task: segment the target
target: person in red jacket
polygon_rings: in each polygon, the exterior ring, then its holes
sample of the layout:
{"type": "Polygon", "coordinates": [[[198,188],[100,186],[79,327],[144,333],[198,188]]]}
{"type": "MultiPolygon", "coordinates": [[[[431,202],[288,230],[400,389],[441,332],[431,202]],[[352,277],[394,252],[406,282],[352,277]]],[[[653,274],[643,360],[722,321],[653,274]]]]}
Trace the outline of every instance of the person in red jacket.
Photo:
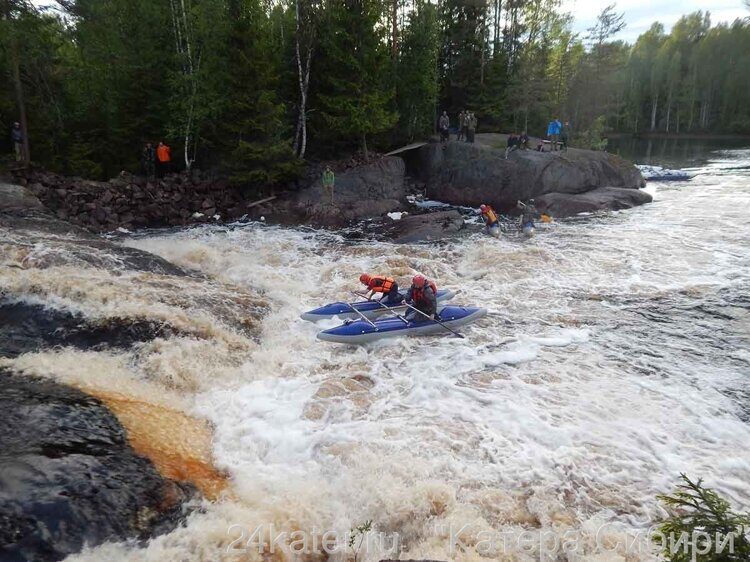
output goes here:
{"type": "Polygon", "coordinates": [[[436,317],[437,309],[437,288],[435,283],[419,274],[413,277],[412,284],[406,296],[405,301],[410,304],[420,312],[410,309],[405,316],[407,320],[416,322],[425,321],[436,317]]]}
{"type": "Polygon", "coordinates": [[[360,275],[360,282],[367,286],[367,299],[370,300],[377,292],[383,294],[379,300],[385,304],[396,304],[401,302],[403,298],[399,291],[397,282],[393,278],[384,276],[372,276],[366,273],[360,275]]]}
{"type": "Polygon", "coordinates": [[[171,148],[162,141],[160,141],[156,150],[156,167],[157,175],[160,179],[168,172],[171,164],[171,148]]]}

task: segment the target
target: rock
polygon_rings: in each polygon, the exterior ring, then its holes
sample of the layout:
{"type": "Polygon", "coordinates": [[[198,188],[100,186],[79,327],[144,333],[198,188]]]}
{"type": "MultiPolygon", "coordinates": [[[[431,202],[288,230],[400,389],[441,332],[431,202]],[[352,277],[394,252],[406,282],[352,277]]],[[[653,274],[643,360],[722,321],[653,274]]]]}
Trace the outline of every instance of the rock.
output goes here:
{"type": "Polygon", "coordinates": [[[438,240],[458,233],[464,226],[464,220],[461,214],[455,210],[405,216],[397,221],[393,221],[384,228],[384,235],[397,243],[407,243],[438,240]]]}
{"type": "Polygon", "coordinates": [[[333,205],[329,202],[322,189],[320,178],[316,177],[310,186],[293,195],[286,201],[274,202],[274,218],[283,221],[302,221],[327,226],[340,226],[354,220],[382,215],[389,212],[401,209],[405,200],[405,162],[399,157],[385,157],[367,164],[361,165],[336,173],[333,205]]]}
{"type": "Polygon", "coordinates": [[[3,560],[37,561],[59,560],[82,549],[84,545],[94,546],[104,542],[146,538],[175,526],[183,515],[181,505],[191,494],[190,489],[160,476],[150,461],[136,454],[127,442],[125,432],[116,418],[97,400],[77,390],[51,381],[13,375],[6,370],[0,370],[0,403],[4,424],[0,439],[0,555],[3,560]]]}
{"type": "Polygon", "coordinates": [[[0,183],[0,212],[18,212],[43,211],[44,207],[39,199],[32,194],[29,190],[19,185],[0,183]]]}
{"type": "Polygon", "coordinates": [[[579,194],[601,187],[615,187],[636,189],[643,186],[643,178],[635,166],[619,157],[608,153],[574,149],[563,152],[542,153],[531,150],[519,150],[512,152],[506,161],[503,148],[495,148],[503,137],[499,135],[477,135],[478,140],[485,142],[476,144],[451,142],[444,146],[439,144],[427,144],[419,150],[419,174],[426,183],[429,198],[460,205],[477,206],[482,203],[488,203],[501,210],[513,209],[517,200],[536,198],[547,193],[579,194]]]}
{"type": "Polygon", "coordinates": [[[538,209],[549,214],[554,217],[563,217],[570,216],[580,213],[607,210],[617,210],[628,209],[652,201],[652,195],[640,190],[621,188],[603,187],[580,194],[552,193],[546,194],[536,198],[535,203],[538,209]]]}

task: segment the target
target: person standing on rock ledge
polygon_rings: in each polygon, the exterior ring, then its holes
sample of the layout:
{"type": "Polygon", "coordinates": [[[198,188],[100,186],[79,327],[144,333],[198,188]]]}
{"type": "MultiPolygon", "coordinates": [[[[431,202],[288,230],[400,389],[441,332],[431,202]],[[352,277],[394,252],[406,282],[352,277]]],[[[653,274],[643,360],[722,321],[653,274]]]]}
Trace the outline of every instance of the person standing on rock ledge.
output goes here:
{"type": "Polygon", "coordinates": [[[168,173],[171,161],[171,148],[162,141],[160,141],[156,151],[157,176],[162,179],[166,173],[168,173]]]}
{"type": "Polygon", "coordinates": [[[149,141],[144,148],[142,154],[142,170],[144,175],[148,180],[155,176],[156,151],[151,143],[149,141]]]}
{"type": "Polygon", "coordinates": [[[468,123],[469,111],[462,110],[459,116],[459,128],[458,141],[462,140],[466,141],[468,133],[468,123]]]}
{"type": "Polygon", "coordinates": [[[329,198],[331,206],[334,204],[334,192],[335,176],[330,166],[326,166],[326,167],[322,175],[322,179],[321,181],[324,194],[329,198]]]}
{"type": "Polygon", "coordinates": [[[448,115],[446,111],[444,111],[441,116],[439,120],[439,127],[441,142],[447,142],[449,139],[449,133],[450,121],[448,115]]]}
{"type": "Polygon", "coordinates": [[[559,120],[555,118],[548,124],[547,135],[550,141],[552,151],[557,151],[559,148],[559,139],[562,126],[559,120]]]}
{"type": "Polygon", "coordinates": [[[11,139],[13,144],[15,156],[17,162],[21,162],[24,158],[23,141],[24,139],[22,130],[19,122],[15,122],[11,130],[11,139]]]}
{"type": "Polygon", "coordinates": [[[467,142],[474,143],[474,139],[475,133],[477,126],[477,120],[473,112],[469,112],[467,118],[467,142]]]}

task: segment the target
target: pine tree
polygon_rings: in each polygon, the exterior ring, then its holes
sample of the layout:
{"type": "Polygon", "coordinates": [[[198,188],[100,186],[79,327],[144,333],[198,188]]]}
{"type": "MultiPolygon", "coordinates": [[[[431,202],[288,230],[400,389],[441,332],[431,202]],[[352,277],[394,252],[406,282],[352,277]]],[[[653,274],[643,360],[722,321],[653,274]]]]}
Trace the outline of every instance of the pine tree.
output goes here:
{"type": "Polygon", "coordinates": [[[332,0],[328,6],[327,18],[321,33],[318,63],[319,87],[316,100],[323,119],[322,125],[328,128],[328,137],[339,146],[351,146],[357,143],[367,158],[368,153],[367,137],[390,130],[397,123],[398,115],[391,109],[395,91],[389,83],[390,58],[380,20],[383,15],[383,5],[377,0],[332,0]]]}
{"type": "Polygon", "coordinates": [[[285,108],[277,99],[275,86],[278,81],[278,69],[269,53],[268,19],[258,0],[229,0],[228,5],[228,62],[225,88],[226,108],[223,117],[222,138],[218,143],[224,147],[225,167],[230,171],[230,179],[235,185],[257,189],[278,184],[292,179],[299,171],[300,163],[294,154],[285,124],[285,108]]]}

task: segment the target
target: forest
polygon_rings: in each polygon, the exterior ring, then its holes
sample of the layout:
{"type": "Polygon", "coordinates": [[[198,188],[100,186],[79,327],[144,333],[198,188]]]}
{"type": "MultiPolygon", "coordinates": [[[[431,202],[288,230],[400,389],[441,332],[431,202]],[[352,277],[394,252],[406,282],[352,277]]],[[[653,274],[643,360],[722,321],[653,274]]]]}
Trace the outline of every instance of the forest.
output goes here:
{"type": "Polygon", "coordinates": [[[605,132],[723,133],[750,134],[750,18],[713,26],[708,11],[685,15],[668,31],[658,22],[632,44],[614,39],[625,23],[615,4],[606,7],[588,32],[573,33],[571,16],[563,12],[557,0],[57,0],[45,7],[23,0],[0,0],[0,119],[2,152],[10,152],[9,132],[14,121],[24,121],[32,161],[56,171],[93,178],[108,178],[124,169],[137,171],[144,142],[167,141],[179,167],[217,171],[246,186],[276,185],[298,176],[303,162],[385,149],[433,134],[439,113],[447,109],[453,123],[462,108],[476,112],[479,131],[526,131],[541,137],[551,117],[570,122],[575,145],[596,147],[605,132]]]}

